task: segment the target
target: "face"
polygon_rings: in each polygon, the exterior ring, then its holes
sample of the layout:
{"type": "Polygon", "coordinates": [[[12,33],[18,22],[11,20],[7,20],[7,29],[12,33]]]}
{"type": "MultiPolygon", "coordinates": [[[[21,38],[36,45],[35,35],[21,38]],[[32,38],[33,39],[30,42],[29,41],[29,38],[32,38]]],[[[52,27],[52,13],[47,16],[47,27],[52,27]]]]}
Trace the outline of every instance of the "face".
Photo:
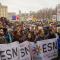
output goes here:
{"type": "Polygon", "coordinates": [[[4,35],[3,29],[0,29],[0,34],[4,35]]]}
{"type": "Polygon", "coordinates": [[[24,34],[24,31],[22,31],[22,34],[24,34]]]}
{"type": "Polygon", "coordinates": [[[21,27],[20,26],[19,31],[21,31],[21,27]]]}
{"type": "Polygon", "coordinates": [[[17,27],[17,30],[19,30],[19,27],[17,27]]]}
{"type": "Polygon", "coordinates": [[[52,32],[51,30],[50,34],[54,34],[54,30],[52,28],[52,32]]]}
{"type": "Polygon", "coordinates": [[[36,30],[36,34],[37,33],[40,31],[36,30]]]}
{"type": "Polygon", "coordinates": [[[60,28],[59,31],[60,33],[60,28]]]}
{"type": "Polygon", "coordinates": [[[41,35],[44,35],[44,30],[41,30],[41,35]]]}
{"type": "Polygon", "coordinates": [[[20,32],[18,30],[17,33],[18,37],[20,34],[20,32]]]}
{"type": "Polygon", "coordinates": [[[7,24],[6,28],[9,29],[9,26],[7,24]]]}
{"type": "Polygon", "coordinates": [[[34,35],[36,35],[36,31],[34,31],[34,35]]]}
{"type": "Polygon", "coordinates": [[[31,38],[31,34],[28,34],[28,38],[30,39],[31,38]]]}

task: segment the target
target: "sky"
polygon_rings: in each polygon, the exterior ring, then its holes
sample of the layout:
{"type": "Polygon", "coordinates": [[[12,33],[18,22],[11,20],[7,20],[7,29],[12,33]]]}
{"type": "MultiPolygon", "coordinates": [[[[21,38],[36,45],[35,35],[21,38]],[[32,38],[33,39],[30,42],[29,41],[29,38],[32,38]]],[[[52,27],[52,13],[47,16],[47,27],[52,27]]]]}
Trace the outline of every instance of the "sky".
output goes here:
{"type": "Polygon", "coordinates": [[[24,12],[29,13],[29,11],[35,11],[36,12],[40,10],[40,9],[47,8],[51,8],[52,6],[53,10],[56,6],[57,5],[60,3],[60,0],[0,0],[0,2],[3,6],[4,5],[8,7],[8,12],[16,12],[14,13],[18,14],[20,9],[22,13],[26,13],[24,12]]]}

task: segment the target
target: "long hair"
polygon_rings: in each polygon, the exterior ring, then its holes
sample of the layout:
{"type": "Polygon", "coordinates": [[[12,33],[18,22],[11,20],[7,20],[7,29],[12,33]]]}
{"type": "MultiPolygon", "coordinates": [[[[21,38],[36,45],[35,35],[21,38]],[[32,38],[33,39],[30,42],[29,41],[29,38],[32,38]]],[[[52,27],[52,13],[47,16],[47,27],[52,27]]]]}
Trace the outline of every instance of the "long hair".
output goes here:
{"type": "MultiPolygon", "coordinates": [[[[28,38],[28,34],[30,34],[32,33],[30,32],[26,34],[25,40],[26,40],[30,39],[28,38]]],[[[32,39],[32,35],[31,34],[31,39],[32,39]]]]}
{"type": "Polygon", "coordinates": [[[15,30],[14,33],[14,37],[13,37],[15,40],[18,39],[17,32],[17,30],[15,30]]]}
{"type": "Polygon", "coordinates": [[[35,40],[36,36],[35,34],[34,36],[34,31],[31,32],[33,41],[35,40]]]}

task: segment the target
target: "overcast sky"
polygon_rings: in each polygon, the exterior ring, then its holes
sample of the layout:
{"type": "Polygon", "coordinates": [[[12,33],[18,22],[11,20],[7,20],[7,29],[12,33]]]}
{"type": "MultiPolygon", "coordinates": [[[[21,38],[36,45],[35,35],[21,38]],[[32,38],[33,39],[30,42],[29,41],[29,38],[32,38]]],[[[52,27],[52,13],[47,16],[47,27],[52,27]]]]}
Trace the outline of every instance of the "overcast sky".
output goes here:
{"type": "Polygon", "coordinates": [[[29,13],[30,9],[32,11],[36,11],[37,12],[39,10],[47,7],[48,8],[52,8],[50,7],[55,8],[57,4],[58,5],[60,2],[60,0],[0,0],[0,2],[3,6],[4,5],[8,6],[8,12],[16,12],[16,14],[18,14],[20,9],[22,13],[26,13],[24,12],[29,13]]]}

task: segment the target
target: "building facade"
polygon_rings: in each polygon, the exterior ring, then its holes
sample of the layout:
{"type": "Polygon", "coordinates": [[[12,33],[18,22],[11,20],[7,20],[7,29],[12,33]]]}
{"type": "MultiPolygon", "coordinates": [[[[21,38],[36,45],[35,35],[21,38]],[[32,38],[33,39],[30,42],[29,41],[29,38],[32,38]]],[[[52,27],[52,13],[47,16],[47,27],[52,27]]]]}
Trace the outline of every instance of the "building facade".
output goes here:
{"type": "Polygon", "coordinates": [[[6,17],[7,19],[7,6],[5,6],[1,5],[1,2],[0,5],[0,19],[2,17],[6,17]]]}
{"type": "Polygon", "coordinates": [[[16,16],[16,13],[10,12],[7,13],[7,18],[10,20],[12,20],[12,16],[16,16]]]}

